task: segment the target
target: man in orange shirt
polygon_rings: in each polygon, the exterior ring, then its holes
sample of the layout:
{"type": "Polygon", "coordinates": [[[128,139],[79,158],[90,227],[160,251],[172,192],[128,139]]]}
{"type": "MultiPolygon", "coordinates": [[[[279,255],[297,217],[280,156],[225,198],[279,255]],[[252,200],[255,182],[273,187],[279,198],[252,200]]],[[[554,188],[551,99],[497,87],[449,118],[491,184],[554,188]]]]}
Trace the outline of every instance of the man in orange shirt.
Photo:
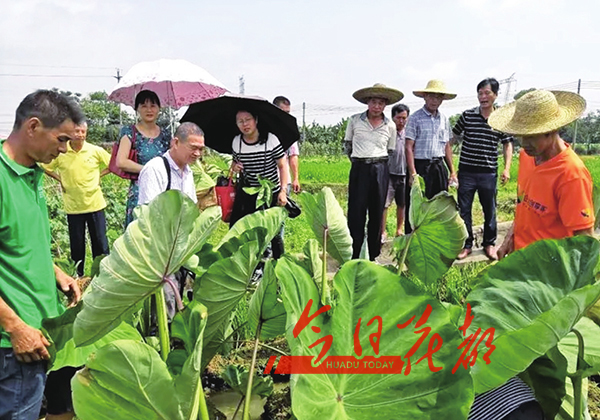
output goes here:
{"type": "Polygon", "coordinates": [[[560,136],[558,130],[578,118],[585,109],[585,100],[579,95],[569,92],[536,90],[525,95],[517,101],[498,110],[490,116],[489,123],[493,128],[517,136],[522,146],[520,155],[518,179],[518,198],[514,223],[498,252],[499,258],[541,239],[558,239],[581,234],[592,235],[594,223],[592,192],[592,180],[589,172],[581,160],[560,136]]]}
{"type": "MultiPolygon", "coordinates": [[[[558,129],[578,119],[585,109],[585,100],[580,96],[571,92],[535,90],[525,95],[518,100],[493,112],[487,122],[493,129],[516,136],[522,147],[519,160],[518,187],[518,200],[514,222],[498,252],[499,259],[538,240],[547,239],[557,239],[581,234],[592,235],[594,223],[591,176],[581,160],[560,136],[558,129]]],[[[503,385],[477,396],[471,408],[468,419],[505,420],[544,419],[543,412],[530,388],[519,377],[513,377],[503,385]]]]}

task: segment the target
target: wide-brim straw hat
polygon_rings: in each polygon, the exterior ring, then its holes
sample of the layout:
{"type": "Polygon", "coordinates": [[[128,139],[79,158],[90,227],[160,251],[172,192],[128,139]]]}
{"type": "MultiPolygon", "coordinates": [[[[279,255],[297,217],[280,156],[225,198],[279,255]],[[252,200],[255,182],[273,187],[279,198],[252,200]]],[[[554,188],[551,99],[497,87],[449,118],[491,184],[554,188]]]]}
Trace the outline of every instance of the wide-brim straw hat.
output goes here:
{"type": "Polygon", "coordinates": [[[360,89],[353,93],[353,97],[357,100],[362,103],[367,104],[370,98],[381,98],[385,100],[388,105],[395,103],[401,100],[405,96],[402,92],[396,89],[385,86],[384,84],[377,83],[371,87],[364,88],[360,89]]]}
{"type": "Polygon", "coordinates": [[[426,93],[435,93],[444,95],[444,100],[448,100],[453,99],[457,96],[455,93],[449,92],[446,88],[445,84],[442,80],[430,80],[427,84],[426,88],[422,90],[412,91],[415,96],[423,98],[426,93]]]}
{"type": "Polygon", "coordinates": [[[535,90],[524,95],[517,100],[498,109],[491,114],[487,122],[493,128],[504,133],[521,136],[544,134],[554,131],[578,119],[585,110],[586,102],[584,98],[575,93],[564,91],[535,90]]]}

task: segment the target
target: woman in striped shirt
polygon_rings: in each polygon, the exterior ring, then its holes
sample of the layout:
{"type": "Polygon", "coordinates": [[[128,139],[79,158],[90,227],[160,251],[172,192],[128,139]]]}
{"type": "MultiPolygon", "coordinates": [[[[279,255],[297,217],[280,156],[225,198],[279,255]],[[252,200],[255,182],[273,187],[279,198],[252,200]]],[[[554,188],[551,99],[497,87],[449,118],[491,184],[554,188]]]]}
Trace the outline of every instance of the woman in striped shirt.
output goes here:
{"type": "MultiPolygon", "coordinates": [[[[241,173],[230,221],[231,227],[241,218],[256,211],[256,195],[248,195],[242,187],[260,187],[258,176],[274,183],[273,196],[268,208],[276,205],[283,206],[287,205],[287,192],[280,186],[289,184],[289,172],[286,155],[277,137],[265,130],[259,131],[259,118],[255,113],[245,110],[239,110],[236,115],[236,124],[241,134],[234,138],[232,144],[233,155],[232,170],[236,174],[241,173]]],[[[283,252],[283,238],[279,235],[272,240],[273,257],[277,259],[283,252]]]]}

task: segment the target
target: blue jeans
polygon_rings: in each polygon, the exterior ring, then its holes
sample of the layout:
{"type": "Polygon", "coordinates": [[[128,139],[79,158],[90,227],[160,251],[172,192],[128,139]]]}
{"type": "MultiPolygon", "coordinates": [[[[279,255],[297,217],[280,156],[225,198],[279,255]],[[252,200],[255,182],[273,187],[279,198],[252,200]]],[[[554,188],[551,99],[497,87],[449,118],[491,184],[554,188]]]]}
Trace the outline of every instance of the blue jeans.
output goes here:
{"type": "Polygon", "coordinates": [[[17,361],[11,348],[0,348],[0,420],[37,420],[39,417],[46,378],[46,361],[41,361],[30,363],[22,363],[17,361]]]}
{"type": "Polygon", "coordinates": [[[484,214],[484,225],[483,246],[494,245],[497,237],[496,206],[497,182],[497,173],[474,173],[459,171],[458,176],[459,185],[458,188],[458,202],[460,210],[460,214],[465,223],[468,233],[468,237],[463,247],[471,249],[473,245],[472,214],[472,206],[474,199],[475,192],[477,191],[484,214]]]}

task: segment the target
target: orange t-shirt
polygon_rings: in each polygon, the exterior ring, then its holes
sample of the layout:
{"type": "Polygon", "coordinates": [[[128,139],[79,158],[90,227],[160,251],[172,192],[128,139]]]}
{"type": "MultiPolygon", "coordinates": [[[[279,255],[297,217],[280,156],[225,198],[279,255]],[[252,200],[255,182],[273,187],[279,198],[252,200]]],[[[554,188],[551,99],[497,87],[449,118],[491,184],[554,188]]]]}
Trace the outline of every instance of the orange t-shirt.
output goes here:
{"type": "Polygon", "coordinates": [[[514,226],[514,241],[515,249],[520,249],[538,240],[547,239],[558,239],[573,236],[574,231],[590,228],[594,225],[594,210],[592,195],[592,180],[589,172],[579,157],[567,145],[567,149],[548,161],[536,166],[534,158],[529,156],[522,150],[520,156],[518,179],[518,198],[514,226]]]}

